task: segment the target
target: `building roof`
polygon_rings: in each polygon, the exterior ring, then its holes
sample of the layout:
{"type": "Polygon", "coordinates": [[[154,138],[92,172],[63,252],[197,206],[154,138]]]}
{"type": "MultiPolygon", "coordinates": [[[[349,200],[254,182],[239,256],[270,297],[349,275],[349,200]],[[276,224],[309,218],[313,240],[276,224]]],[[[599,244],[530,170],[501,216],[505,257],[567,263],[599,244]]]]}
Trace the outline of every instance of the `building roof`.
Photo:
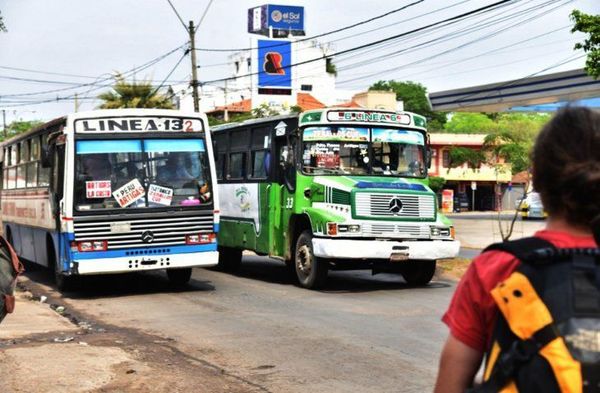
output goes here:
{"type": "Polygon", "coordinates": [[[303,111],[314,109],[321,109],[327,106],[308,93],[302,93],[298,92],[297,95],[297,105],[301,107],[303,111]]]}
{"type": "Polygon", "coordinates": [[[485,140],[486,134],[461,134],[439,133],[430,133],[430,144],[433,145],[461,146],[482,146],[485,140]]]}
{"type": "Polygon", "coordinates": [[[206,113],[224,112],[226,110],[229,112],[233,112],[242,113],[251,111],[252,107],[251,99],[244,99],[244,100],[236,102],[223,106],[219,106],[212,110],[206,113]]]}

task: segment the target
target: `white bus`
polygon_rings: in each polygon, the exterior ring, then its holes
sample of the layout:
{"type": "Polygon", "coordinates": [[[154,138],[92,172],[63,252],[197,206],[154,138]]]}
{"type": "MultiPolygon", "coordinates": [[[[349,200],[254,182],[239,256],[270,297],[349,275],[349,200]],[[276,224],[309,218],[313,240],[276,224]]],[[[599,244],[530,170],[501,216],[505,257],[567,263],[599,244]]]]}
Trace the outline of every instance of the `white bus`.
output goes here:
{"type": "Polygon", "coordinates": [[[85,275],[165,269],[168,277],[174,284],[186,284],[190,279],[192,267],[216,265],[218,260],[216,237],[219,227],[219,203],[214,181],[216,177],[208,123],[204,115],[170,110],[138,109],[102,110],[71,114],[51,121],[2,143],[2,167],[1,216],[4,233],[21,258],[54,269],[58,289],[66,290],[79,275],[85,275]]]}

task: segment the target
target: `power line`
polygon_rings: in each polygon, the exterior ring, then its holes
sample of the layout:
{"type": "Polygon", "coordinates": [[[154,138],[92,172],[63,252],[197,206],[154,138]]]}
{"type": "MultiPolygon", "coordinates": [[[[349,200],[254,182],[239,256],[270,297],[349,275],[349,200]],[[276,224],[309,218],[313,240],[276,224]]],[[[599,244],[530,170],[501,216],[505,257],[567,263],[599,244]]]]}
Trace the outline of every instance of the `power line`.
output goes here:
{"type": "MultiPolygon", "coordinates": [[[[426,0],[417,0],[417,1],[396,9],[389,11],[385,13],[357,23],[334,30],[317,35],[297,40],[296,42],[301,42],[311,40],[336,33],[356,27],[373,21],[404,10],[411,7],[421,3],[426,0]]],[[[258,48],[247,47],[249,48],[230,48],[226,49],[222,48],[196,48],[197,51],[214,52],[238,52],[255,50],[258,48]]],[[[285,43],[269,46],[269,48],[273,48],[286,45],[285,43]]]]}
{"type": "MultiPolygon", "coordinates": [[[[287,69],[301,65],[311,63],[317,61],[322,60],[326,57],[333,57],[354,52],[362,49],[371,47],[416,33],[444,23],[455,23],[460,20],[477,14],[487,12],[504,4],[516,1],[514,0],[501,0],[486,6],[485,6],[433,23],[402,33],[365,44],[337,52],[330,55],[311,59],[285,66],[280,69],[287,69]]],[[[239,76],[217,79],[203,82],[206,83],[222,82],[259,74],[259,72],[255,72],[239,76]]]]}

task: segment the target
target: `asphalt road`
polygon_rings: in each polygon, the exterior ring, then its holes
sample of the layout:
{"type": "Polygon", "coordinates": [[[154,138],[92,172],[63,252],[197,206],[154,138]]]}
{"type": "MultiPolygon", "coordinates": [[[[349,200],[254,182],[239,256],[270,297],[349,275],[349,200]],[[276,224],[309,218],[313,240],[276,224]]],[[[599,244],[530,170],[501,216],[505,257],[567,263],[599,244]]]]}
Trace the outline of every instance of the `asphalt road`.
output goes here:
{"type": "MultiPolygon", "coordinates": [[[[241,271],[234,275],[207,269],[195,269],[190,284],[181,290],[173,290],[163,272],[93,277],[84,277],[80,290],[64,294],[60,301],[78,314],[103,324],[166,338],[188,364],[210,364],[243,382],[254,391],[285,392],[425,392],[432,389],[437,369],[439,353],[447,332],[440,319],[455,289],[454,281],[436,278],[427,287],[408,287],[400,276],[385,274],[373,276],[368,271],[332,272],[326,290],[308,291],[295,286],[283,264],[265,257],[245,256],[241,271]]],[[[498,221],[491,215],[462,214],[452,216],[459,240],[466,246],[461,251],[461,257],[472,258],[486,245],[499,239],[498,221]]],[[[38,288],[56,297],[48,271],[30,268],[27,274],[38,288]]],[[[515,237],[526,236],[543,227],[544,222],[518,222],[515,227],[515,237]]]]}
{"type": "MultiPolygon", "coordinates": [[[[235,275],[204,269],[195,269],[191,283],[184,290],[172,291],[163,273],[153,273],[98,277],[84,280],[81,290],[63,295],[67,306],[105,323],[126,328],[132,328],[174,340],[175,346],[192,359],[210,362],[251,383],[260,390],[274,392],[423,392],[431,390],[436,373],[439,352],[446,335],[446,328],[439,320],[454,290],[454,282],[436,279],[425,288],[409,288],[400,276],[384,274],[373,276],[368,272],[334,272],[326,289],[322,291],[308,291],[293,285],[283,264],[263,257],[245,256],[241,271],[235,275]]],[[[44,271],[30,271],[28,275],[52,293],[49,274],[44,271]]]]}

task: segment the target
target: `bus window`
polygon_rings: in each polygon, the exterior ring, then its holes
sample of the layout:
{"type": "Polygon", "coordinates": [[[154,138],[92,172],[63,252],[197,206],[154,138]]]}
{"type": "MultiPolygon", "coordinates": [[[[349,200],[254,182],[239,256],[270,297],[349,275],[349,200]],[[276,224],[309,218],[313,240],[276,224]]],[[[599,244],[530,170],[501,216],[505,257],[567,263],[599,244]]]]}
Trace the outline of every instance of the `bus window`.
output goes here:
{"type": "Polygon", "coordinates": [[[416,131],[381,128],[374,128],[372,131],[373,147],[373,157],[372,170],[374,174],[392,175],[396,176],[399,175],[411,177],[422,177],[426,176],[424,154],[424,138],[422,134],[416,131]]]}
{"type": "Polygon", "coordinates": [[[246,169],[245,166],[246,157],[246,153],[231,153],[229,156],[229,169],[228,173],[227,178],[232,180],[237,179],[241,179],[245,178],[246,169]]]}

